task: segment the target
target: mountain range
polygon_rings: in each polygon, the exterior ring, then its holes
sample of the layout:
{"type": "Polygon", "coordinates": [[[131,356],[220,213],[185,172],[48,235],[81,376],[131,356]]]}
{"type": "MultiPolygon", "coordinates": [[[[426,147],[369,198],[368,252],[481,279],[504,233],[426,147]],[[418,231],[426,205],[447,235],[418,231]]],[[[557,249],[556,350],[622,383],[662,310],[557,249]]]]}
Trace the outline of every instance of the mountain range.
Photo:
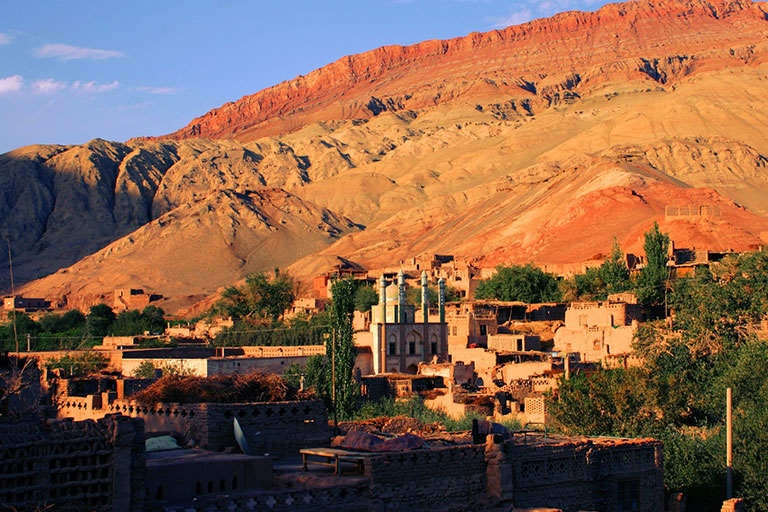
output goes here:
{"type": "Polygon", "coordinates": [[[402,259],[427,253],[446,253],[474,260],[479,267],[531,261],[552,268],[603,257],[616,237],[625,251],[642,253],[643,232],[656,220],[679,246],[718,250],[749,250],[768,240],[768,2],[642,0],[605,6],[594,12],[569,12],[505,29],[448,40],[382,48],[341,59],[325,67],[212,110],[172,134],[114,142],[95,140],[76,146],[28,146],[0,155],[0,231],[11,243],[16,281],[24,295],[48,297],[68,307],[83,307],[105,299],[115,288],[143,288],[163,295],[167,311],[182,309],[255,271],[279,267],[304,280],[345,261],[369,268],[395,266],[402,259]],[[671,215],[681,207],[696,215],[671,215]]]}

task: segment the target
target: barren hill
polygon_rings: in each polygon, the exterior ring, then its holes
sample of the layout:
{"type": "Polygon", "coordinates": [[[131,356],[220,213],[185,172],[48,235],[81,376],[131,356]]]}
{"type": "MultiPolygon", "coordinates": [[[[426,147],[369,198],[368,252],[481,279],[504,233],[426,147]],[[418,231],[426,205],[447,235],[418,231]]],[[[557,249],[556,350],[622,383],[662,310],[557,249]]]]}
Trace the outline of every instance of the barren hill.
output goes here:
{"type": "Polygon", "coordinates": [[[0,228],[12,238],[17,276],[26,283],[25,293],[54,297],[81,306],[118,287],[143,287],[173,298],[168,307],[180,306],[255,271],[283,267],[306,278],[343,257],[368,267],[393,265],[402,258],[432,251],[477,259],[482,266],[529,261],[550,265],[579,262],[607,252],[615,235],[627,251],[640,251],[643,232],[657,219],[679,245],[740,250],[757,247],[768,221],[768,4],[743,1],[643,1],[609,5],[593,13],[570,12],[499,31],[446,41],[429,41],[409,47],[388,47],[345,58],[316,71],[215,109],[170,136],[117,143],[97,140],[78,146],[31,146],[0,155],[0,228]],[[668,205],[718,212],[718,216],[664,216],[668,205]]]}

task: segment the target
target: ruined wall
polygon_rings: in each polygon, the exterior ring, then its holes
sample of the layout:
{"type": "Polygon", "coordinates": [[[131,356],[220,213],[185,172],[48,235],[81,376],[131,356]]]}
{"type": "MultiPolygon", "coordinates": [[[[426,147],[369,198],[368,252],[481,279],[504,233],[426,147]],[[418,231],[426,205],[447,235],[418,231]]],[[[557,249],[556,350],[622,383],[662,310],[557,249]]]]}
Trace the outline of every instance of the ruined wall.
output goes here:
{"type": "Polygon", "coordinates": [[[256,441],[250,443],[251,447],[258,453],[269,453],[275,455],[297,455],[300,448],[327,445],[330,437],[325,406],[321,401],[296,401],[265,403],[216,404],[210,403],[185,404],[167,403],[147,407],[130,400],[115,400],[111,403],[101,404],[100,397],[68,397],[60,403],[59,412],[60,417],[97,418],[110,413],[119,413],[130,417],[144,419],[146,432],[168,431],[181,436],[185,444],[193,441],[196,446],[218,452],[235,445],[233,424],[235,416],[243,428],[248,428],[261,432],[256,441]]]}
{"type": "Polygon", "coordinates": [[[45,503],[88,510],[143,511],[145,470],[143,422],[118,416],[110,416],[97,421],[50,421],[44,423],[0,423],[0,503],[10,506],[23,507],[45,503]]]}

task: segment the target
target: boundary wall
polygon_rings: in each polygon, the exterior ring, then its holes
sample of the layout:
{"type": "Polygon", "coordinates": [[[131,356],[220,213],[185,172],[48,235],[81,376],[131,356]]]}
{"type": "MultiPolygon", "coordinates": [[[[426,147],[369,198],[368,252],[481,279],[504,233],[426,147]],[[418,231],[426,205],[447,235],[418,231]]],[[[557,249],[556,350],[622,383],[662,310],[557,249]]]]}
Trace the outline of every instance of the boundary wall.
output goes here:
{"type": "Polygon", "coordinates": [[[34,508],[43,503],[54,505],[55,509],[133,512],[144,510],[146,464],[145,460],[143,426],[142,421],[115,415],[111,415],[97,421],[74,422],[49,420],[45,423],[0,423],[0,504],[21,509],[34,508]]]}
{"type": "Polygon", "coordinates": [[[80,419],[102,417],[107,414],[119,413],[132,418],[142,418],[147,432],[170,432],[180,436],[185,444],[193,444],[207,450],[220,451],[235,446],[234,431],[234,417],[246,431],[261,432],[248,440],[255,452],[281,456],[298,455],[299,448],[328,445],[330,440],[327,413],[322,400],[223,404],[209,403],[183,404],[165,403],[146,406],[128,399],[119,399],[103,404],[100,395],[90,395],[86,397],[67,397],[62,399],[59,405],[59,416],[80,419]]]}

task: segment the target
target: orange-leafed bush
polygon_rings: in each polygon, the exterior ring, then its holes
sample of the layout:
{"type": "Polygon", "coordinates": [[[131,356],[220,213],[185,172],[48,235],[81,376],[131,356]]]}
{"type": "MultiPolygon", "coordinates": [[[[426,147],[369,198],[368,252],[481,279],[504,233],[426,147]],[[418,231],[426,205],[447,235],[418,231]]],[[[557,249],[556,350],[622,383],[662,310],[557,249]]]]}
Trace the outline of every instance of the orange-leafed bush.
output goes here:
{"type": "Polygon", "coordinates": [[[143,405],[153,405],[159,403],[227,403],[250,402],[267,402],[293,400],[309,398],[308,394],[289,386],[280,375],[255,372],[254,373],[207,377],[187,376],[166,376],[145,389],[130,397],[143,405]]]}

